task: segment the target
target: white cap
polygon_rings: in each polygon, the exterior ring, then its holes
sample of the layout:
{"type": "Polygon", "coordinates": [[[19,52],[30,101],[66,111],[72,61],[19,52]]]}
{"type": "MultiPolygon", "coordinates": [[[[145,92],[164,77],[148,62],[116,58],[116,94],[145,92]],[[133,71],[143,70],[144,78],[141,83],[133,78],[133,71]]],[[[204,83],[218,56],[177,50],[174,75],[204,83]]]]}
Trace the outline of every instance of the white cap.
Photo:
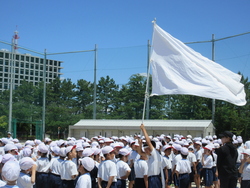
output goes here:
{"type": "Polygon", "coordinates": [[[110,146],[106,146],[102,148],[102,152],[103,154],[107,154],[115,150],[110,146]]]}
{"type": "Polygon", "coordinates": [[[4,147],[4,151],[17,150],[19,149],[13,144],[6,144],[4,147]]]}
{"type": "Polygon", "coordinates": [[[90,147],[90,144],[87,142],[85,142],[82,144],[83,148],[90,147]]]}
{"type": "Polygon", "coordinates": [[[72,146],[67,146],[66,149],[66,155],[75,148],[76,148],[76,145],[72,146]]]}
{"type": "Polygon", "coordinates": [[[182,149],[181,145],[177,144],[173,144],[172,146],[175,150],[180,151],[181,151],[181,147],[182,149]]]}
{"type": "Polygon", "coordinates": [[[129,150],[125,148],[123,148],[119,150],[119,154],[124,155],[122,156],[126,156],[130,154],[129,150]]]}
{"type": "Polygon", "coordinates": [[[188,149],[186,147],[182,147],[181,150],[181,154],[184,155],[188,155],[189,153],[188,149]]]}
{"type": "Polygon", "coordinates": [[[201,146],[203,144],[199,141],[197,141],[194,143],[201,146]]]}
{"type": "Polygon", "coordinates": [[[166,149],[173,148],[173,147],[167,144],[163,146],[162,151],[164,152],[166,149]]]}
{"type": "Polygon", "coordinates": [[[88,148],[84,149],[84,150],[82,154],[83,157],[88,157],[94,154],[94,152],[91,148],[88,148]]]}
{"type": "Polygon", "coordinates": [[[23,149],[23,156],[26,157],[30,157],[32,152],[30,148],[26,147],[23,149]]]}
{"type": "Polygon", "coordinates": [[[2,176],[4,176],[4,178],[8,181],[14,181],[18,179],[20,172],[20,167],[17,161],[9,161],[5,163],[2,169],[2,176]]]}
{"type": "Polygon", "coordinates": [[[101,149],[97,148],[92,148],[93,152],[94,150],[94,155],[97,155],[101,153],[101,149]]]}
{"type": "Polygon", "coordinates": [[[61,154],[60,153],[60,149],[57,145],[53,147],[51,147],[51,151],[55,153],[57,155],[61,154]]]}
{"type": "Polygon", "coordinates": [[[42,153],[48,153],[48,147],[43,143],[42,143],[38,145],[38,151],[42,153]]]}
{"type": "Polygon", "coordinates": [[[19,162],[20,168],[23,170],[27,170],[31,168],[34,164],[36,164],[32,158],[28,157],[26,157],[22,158],[19,162]]]}
{"type": "Polygon", "coordinates": [[[89,171],[89,172],[93,170],[95,165],[95,163],[93,159],[89,157],[85,157],[79,160],[85,169],[89,171]]]}
{"type": "Polygon", "coordinates": [[[250,156],[250,149],[248,149],[244,150],[245,151],[241,154],[245,154],[249,156],[250,156]]]}
{"type": "Polygon", "coordinates": [[[5,163],[9,161],[16,161],[16,158],[11,154],[10,153],[3,155],[2,162],[3,163],[5,163]]]}
{"type": "Polygon", "coordinates": [[[209,150],[210,151],[214,150],[213,149],[211,145],[207,145],[203,148],[209,150]]]}
{"type": "Polygon", "coordinates": [[[62,157],[66,157],[66,148],[64,147],[62,148],[60,148],[59,156],[60,155],[62,157]]]}

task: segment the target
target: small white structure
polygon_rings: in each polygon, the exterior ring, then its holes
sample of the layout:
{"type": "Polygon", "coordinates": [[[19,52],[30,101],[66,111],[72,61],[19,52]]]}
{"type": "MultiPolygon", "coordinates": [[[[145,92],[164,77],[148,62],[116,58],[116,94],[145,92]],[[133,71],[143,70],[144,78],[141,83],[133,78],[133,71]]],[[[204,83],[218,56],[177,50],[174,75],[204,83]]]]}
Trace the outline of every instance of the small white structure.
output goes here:
{"type": "MultiPolygon", "coordinates": [[[[69,125],[69,136],[77,138],[84,137],[82,136],[89,138],[100,135],[107,137],[116,136],[120,137],[121,136],[129,135],[140,134],[140,126],[143,120],[92,120],[82,119],[74,125],[69,125]]],[[[147,130],[149,135],[154,135],[154,136],[163,134],[167,135],[171,135],[173,137],[174,134],[179,134],[184,136],[188,135],[192,135],[194,137],[204,137],[210,135],[214,135],[214,128],[212,120],[144,120],[144,124],[147,130]]]]}

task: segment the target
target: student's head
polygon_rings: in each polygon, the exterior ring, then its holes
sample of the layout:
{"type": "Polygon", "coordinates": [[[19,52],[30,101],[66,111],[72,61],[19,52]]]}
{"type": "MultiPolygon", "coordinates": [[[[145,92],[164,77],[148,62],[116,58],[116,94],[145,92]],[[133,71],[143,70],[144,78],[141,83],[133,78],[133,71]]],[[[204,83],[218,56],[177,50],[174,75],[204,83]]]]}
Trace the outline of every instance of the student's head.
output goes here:
{"type": "Polygon", "coordinates": [[[162,150],[165,154],[165,156],[169,156],[171,153],[173,147],[167,144],[163,146],[162,149],[162,150]]]}
{"type": "Polygon", "coordinates": [[[182,147],[180,153],[181,151],[181,154],[182,158],[186,159],[188,154],[189,153],[187,148],[186,147],[182,147]]]}
{"type": "Polygon", "coordinates": [[[76,145],[72,146],[67,146],[66,149],[66,155],[68,158],[69,159],[77,158],[76,157],[76,148],[75,150],[76,146],[76,145]]]}
{"type": "Polygon", "coordinates": [[[20,167],[18,163],[19,162],[13,161],[9,161],[5,163],[2,169],[2,176],[3,180],[7,181],[7,183],[10,182],[14,182],[18,179],[20,172],[20,167]]]}
{"type": "Polygon", "coordinates": [[[129,161],[128,160],[128,157],[130,153],[128,149],[124,148],[123,148],[119,150],[119,158],[125,162],[129,161]]]}
{"type": "Polygon", "coordinates": [[[9,153],[13,155],[17,155],[18,153],[17,154],[18,148],[13,144],[7,144],[4,146],[4,150],[6,154],[9,153]]]}
{"type": "Polygon", "coordinates": [[[106,146],[102,148],[102,152],[106,160],[114,159],[115,153],[114,154],[114,149],[110,146],[106,146]]]}
{"type": "Polygon", "coordinates": [[[26,157],[22,158],[19,162],[19,163],[21,170],[27,171],[31,171],[32,166],[36,164],[32,158],[28,157],[26,157]]]}
{"type": "Polygon", "coordinates": [[[206,147],[204,147],[204,153],[207,155],[211,155],[213,149],[211,145],[206,145],[206,147]]]}
{"type": "Polygon", "coordinates": [[[182,146],[181,148],[181,145],[177,144],[174,144],[172,145],[174,154],[179,154],[181,150],[182,146]]]}
{"type": "Polygon", "coordinates": [[[249,159],[250,155],[250,149],[247,149],[243,151],[245,152],[241,153],[244,155],[244,159],[249,159]]]}
{"type": "Polygon", "coordinates": [[[151,151],[148,145],[145,143],[143,147],[144,150],[147,155],[151,155],[151,151]]]}
{"type": "Polygon", "coordinates": [[[199,141],[196,141],[194,144],[194,148],[197,150],[199,150],[202,145],[203,144],[199,141]]]}
{"type": "Polygon", "coordinates": [[[61,159],[64,159],[66,156],[66,149],[67,148],[64,147],[60,148],[59,155],[61,159]]]}
{"type": "Polygon", "coordinates": [[[55,156],[59,156],[60,148],[57,146],[53,146],[52,148],[51,146],[52,155],[55,156]]]}
{"type": "Polygon", "coordinates": [[[223,144],[226,143],[231,143],[233,140],[233,133],[232,133],[229,131],[225,131],[218,136],[220,137],[223,144]]]}
{"type": "Polygon", "coordinates": [[[82,174],[90,172],[94,169],[95,163],[93,159],[89,157],[85,157],[81,159],[79,159],[80,163],[79,164],[78,171],[82,174]]]}
{"type": "Polygon", "coordinates": [[[48,147],[43,143],[42,143],[38,145],[38,155],[42,157],[46,157],[48,152],[48,147]]]}

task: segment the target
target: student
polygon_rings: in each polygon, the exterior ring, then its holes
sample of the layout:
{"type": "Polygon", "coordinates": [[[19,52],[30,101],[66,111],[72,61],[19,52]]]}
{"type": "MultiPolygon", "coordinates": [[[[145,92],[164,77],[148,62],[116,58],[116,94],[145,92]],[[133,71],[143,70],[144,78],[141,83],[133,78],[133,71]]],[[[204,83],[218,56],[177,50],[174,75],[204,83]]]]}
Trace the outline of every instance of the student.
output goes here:
{"type": "Polygon", "coordinates": [[[189,179],[189,175],[191,172],[191,167],[190,162],[187,158],[189,152],[187,148],[183,147],[182,146],[181,152],[182,160],[180,160],[177,162],[175,171],[177,175],[177,181],[179,181],[179,188],[188,188],[189,186],[190,181],[189,179]]]}
{"type": "Polygon", "coordinates": [[[17,186],[18,184],[19,188],[33,188],[34,183],[35,185],[36,168],[36,164],[32,158],[28,157],[25,157],[21,159],[19,163],[21,170],[19,177],[17,181],[17,186]],[[31,172],[31,177],[30,175],[31,172]]]}
{"type": "Polygon", "coordinates": [[[94,160],[92,158],[88,157],[84,157],[83,159],[79,159],[79,164],[78,171],[79,171],[81,175],[78,179],[76,185],[76,187],[74,188],[90,188],[92,187],[92,183],[91,179],[90,174],[89,172],[93,170],[95,165],[94,160]]]}
{"type": "Polygon", "coordinates": [[[242,154],[244,155],[243,159],[241,160],[241,164],[239,169],[239,173],[241,173],[242,178],[241,183],[241,187],[244,188],[250,188],[250,149],[246,149],[242,154]]]}
{"type": "Polygon", "coordinates": [[[19,188],[16,184],[16,182],[19,176],[20,172],[20,167],[17,161],[9,161],[5,163],[2,169],[2,174],[1,174],[4,181],[6,181],[6,185],[5,185],[0,188],[19,188]]]}
{"type": "Polygon", "coordinates": [[[64,147],[65,148],[60,148],[59,155],[60,157],[51,164],[50,169],[51,173],[50,174],[50,183],[49,183],[51,188],[61,188],[62,184],[61,175],[60,176],[61,172],[61,168],[62,164],[63,163],[66,156],[66,148],[64,147]]]}
{"type": "Polygon", "coordinates": [[[176,188],[179,187],[179,182],[177,176],[176,170],[176,166],[177,162],[181,160],[182,158],[181,153],[181,149],[182,149],[181,145],[177,144],[174,144],[172,145],[173,149],[173,154],[172,169],[172,177],[174,184],[176,188]]]}
{"type": "Polygon", "coordinates": [[[37,167],[36,172],[37,170],[36,177],[36,188],[43,188],[47,186],[48,186],[49,174],[48,174],[49,172],[50,162],[47,156],[48,151],[48,147],[45,144],[41,143],[43,144],[39,144],[38,149],[38,156],[40,156],[41,157],[37,159],[36,164],[37,162],[37,167]]]}
{"type": "Polygon", "coordinates": [[[74,183],[76,178],[78,174],[77,168],[76,164],[71,160],[74,158],[76,158],[76,145],[74,146],[67,146],[65,151],[67,158],[66,160],[62,162],[61,170],[62,188],[73,188],[75,187],[74,183]]]}
{"type": "Polygon", "coordinates": [[[191,167],[192,172],[189,174],[190,181],[189,188],[191,188],[192,181],[193,183],[194,181],[194,174],[196,170],[196,161],[197,163],[196,157],[194,153],[194,148],[191,144],[188,148],[189,153],[187,157],[188,160],[190,161],[191,167]]]}
{"type": "Polygon", "coordinates": [[[200,179],[202,167],[201,161],[202,159],[202,152],[201,147],[202,143],[200,141],[196,141],[194,144],[195,151],[194,153],[196,157],[196,161],[197,160],[195,167],[196,165],[196,170],[194,172],[194,181],[196,185],[197,188],[200,188],[201,178],[200,179]]]}
{"type": "Polygon", "coordinates": [[[172,149],[173,147],[167,144],[163,146],[162,150],[164,153],[163,162],[162,160],[162,165],[164,173],[165,181],[165,186],[166,188],[170,188],[172,183],[172,163],[169,157],[171,155],[172,149]]]}
{"type": "Polygon", "coordinates": [[[98,187],[101,188],[116,188],[117,178],[117,172],[116,165],[115,163],[111,161],[114,157],[114,151],[112,147],[110,146],[104,146],[102,149],[102,154],[104,155],[105,159],[105,160],[100,163],[98,170],[98,187]]]}
{"type": "Polygon", "coordinates": [[[128,159],[128,155],[131,153],[125,148],[119,150],[118,157],[119,159],[116,164],[117,170],[117,188],[126,188],[126,181],[131,171],[131,169],[127,163],[128,159]]]}
{"type": "Polygon", "coordinates": [[[205,186],[207,188],[212,188],[213,182],[213,173],[212,169],[214,161],[214,158],[212,152],[212,146],[208,145],[207,144],[205,148],[204,146],[204,152],[202,156],[203,173],[203,177],[205,186]]]}
{"type": "Polygon", "coordinates": [[[147,146],[144,150],[145,150],[146,154],[149,155],[148,160],[148,187],[151,188],[162,188],[162,184],[160,176],[161,168],[161,157],[158,151],[155,149],[156,145],[154,141],[151,141],[145,128],[144,124],[143,125],[142,123],[140,127],[145,137],[146,142],[147,146]]]}

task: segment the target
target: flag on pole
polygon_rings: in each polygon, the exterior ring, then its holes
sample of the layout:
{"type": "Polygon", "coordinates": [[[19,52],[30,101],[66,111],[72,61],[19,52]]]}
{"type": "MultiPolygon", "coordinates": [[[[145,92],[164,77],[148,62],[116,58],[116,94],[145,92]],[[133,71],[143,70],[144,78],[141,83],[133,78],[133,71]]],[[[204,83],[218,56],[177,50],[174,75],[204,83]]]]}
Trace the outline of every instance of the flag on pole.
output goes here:
{"type": "Polygon", "coordinates": [[[172,95],[176,94],[191,95],[227,101],[238,106],[242,106],[246,104],[246,96],[243,83],[240,83],[241,75],[237,74],[210,60],[192,49],[179,40],[175,38],[161,28],[154,22],[154,27],[152,45],[152,51],[150,60],[152,71],[152,92],[151,96],[156,95],[172,95]]]}

